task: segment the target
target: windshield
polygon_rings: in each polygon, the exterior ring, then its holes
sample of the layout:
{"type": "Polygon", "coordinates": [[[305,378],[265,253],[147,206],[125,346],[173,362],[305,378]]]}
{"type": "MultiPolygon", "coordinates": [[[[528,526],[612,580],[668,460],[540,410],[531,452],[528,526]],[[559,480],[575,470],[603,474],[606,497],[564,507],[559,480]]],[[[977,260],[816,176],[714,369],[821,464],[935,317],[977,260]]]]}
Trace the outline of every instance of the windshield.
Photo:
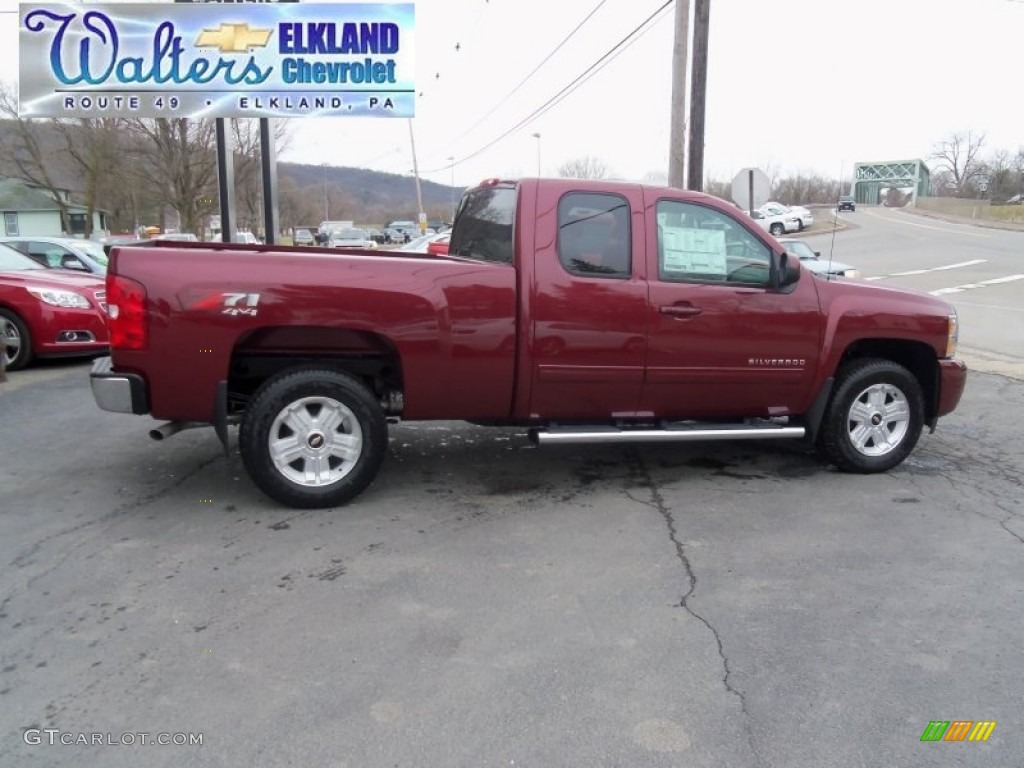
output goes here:
{"type": "Polygon", "coordinates": [[[100,244],[94,242],[85,240],[74,243],[74,247],[83,252],[93,260],[103,266],[108,266],[108,258],[100,244]]]}
{"type": "Polygon", "coordinates": [[[39,270],[45,270],[46,268],[12,248],[6,245],[0,245],[0,272],[39,270]]]}
{"type": "Polygon", "coordinates": [[[511,264],[513,260],[513,230],[516,202],[516,189],[512,184],[473,189],[465,194],[460,202],[451,234],[449,254],[460,257],[511,264]]]}
{"type": "Polygon", "coordinates": [[[813,250],[804,241],[793,240],[784,243],[786,250],[790,253],[797,256],[801,260],[815,259],[817,258],[813,250]]]}
{"type": "Polygon", "coordinates": [[[363,230],[349,229],[343,229],[335,234],[336,239],[353,240],[359,240],[366,239],[366,234],[363,230]]]}

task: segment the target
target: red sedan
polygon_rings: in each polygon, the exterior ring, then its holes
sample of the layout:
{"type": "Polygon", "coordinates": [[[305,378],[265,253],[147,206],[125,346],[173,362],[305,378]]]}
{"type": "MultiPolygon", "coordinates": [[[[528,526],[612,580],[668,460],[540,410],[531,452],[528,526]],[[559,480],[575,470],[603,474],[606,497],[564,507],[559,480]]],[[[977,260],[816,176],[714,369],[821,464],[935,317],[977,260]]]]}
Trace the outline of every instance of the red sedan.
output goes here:
{"type": "Polygon", "coordinates": [[[0,347],[7,370],[16,370],[27,365],[36,357],[61,357],[100,354],[107,351],[109,340],[106,321],[105,286],[103,279],[76,272],[46,268],[11,248],[0,245],[0,317],[5,321],[0,347]]]}

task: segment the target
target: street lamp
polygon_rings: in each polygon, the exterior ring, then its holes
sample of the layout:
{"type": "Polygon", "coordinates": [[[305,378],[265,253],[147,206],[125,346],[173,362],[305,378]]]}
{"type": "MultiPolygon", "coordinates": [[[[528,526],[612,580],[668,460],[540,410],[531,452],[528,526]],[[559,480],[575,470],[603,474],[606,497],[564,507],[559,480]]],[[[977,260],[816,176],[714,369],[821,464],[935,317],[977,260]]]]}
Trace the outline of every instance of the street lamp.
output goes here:
{"type": "Polygon", "coordinates": [[[451,176],[450,197],[452,216],[452,221],[454,221],[455,211],[455,191],[454,174],[455,156],[450,156],[446,159],[450,162],[451,176]]]}
{"type": "Polygon", "coordinates": [[[541,146],[540,142],[541,134],[539,132],[531,134],[537,141],[537,161],[538,177],[542,176],[541,175],[541,146]]]}

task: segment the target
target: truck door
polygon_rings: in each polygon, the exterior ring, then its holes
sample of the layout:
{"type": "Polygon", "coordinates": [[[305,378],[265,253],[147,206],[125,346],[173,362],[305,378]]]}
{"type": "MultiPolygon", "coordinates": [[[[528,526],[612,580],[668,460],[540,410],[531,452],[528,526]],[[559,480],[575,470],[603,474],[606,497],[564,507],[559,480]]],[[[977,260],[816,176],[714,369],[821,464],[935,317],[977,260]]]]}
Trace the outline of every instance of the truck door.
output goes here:
{"type": "Polygon", "coordinates": [[[546,210],[538,210],[534,252],[534,279],[531,286],[532,339],[528,340],[532,354],[533,374],[529,413],[535,417],[549,419],[585,419],[635,416],[641,391],[646,350],[647,298],[642,197],[640,189],[619,193],[568,191],[546,210]]]}
{"type": "Polygon", "coordinates": [[[794,414],[806,403],[820,348],[822,330],[817,293],[810,274],[804,273],[796,284],[781,292],[769,286],[772,252],[768,244],[740,221],[741,211],[734,216],[702,203],[656,198],[647,202],[648,264],[650,287],[648,358],[641,407],[660,417],[700,419],[794,414]]]}

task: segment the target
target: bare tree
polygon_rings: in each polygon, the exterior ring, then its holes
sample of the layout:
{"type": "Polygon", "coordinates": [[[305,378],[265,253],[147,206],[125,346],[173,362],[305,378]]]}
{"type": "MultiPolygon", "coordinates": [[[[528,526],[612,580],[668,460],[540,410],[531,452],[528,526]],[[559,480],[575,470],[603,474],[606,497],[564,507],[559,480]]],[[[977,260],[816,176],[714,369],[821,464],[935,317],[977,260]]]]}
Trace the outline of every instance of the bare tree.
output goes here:
{"type": "Polygon", "coordinates": [[[970,189],[972,182],[984,173],[984,166],[980,159],[979,154],[984,144],[985,134],[977,134],[970,131],[964,133],[954,133],[939,142],[930,157],[938,162],[937,169],[948,173],[958,197],[964,196],[970,189]]]}
{"type": "Polygon", "coordinates": [[[657,186],[668,186],[668,174],[663,171],[649,171],[644,175],[643,180],[645,183],[657,186]]]}
{"type": "Polygon", "coordinates": [[[130,125],[141,135],[140,158],[137,169],[152,187],[157,199],[170,205],[179,214],[181,231],[199,233],[202,217],[214,210],[214,192],[216,177],[216,159],[214,149],[214,123],[208,119],[192,120],[185,118],[135,119],[130,125]]]}
{"type": "Polygon", "coordinates": [[[721,199],[732,204],[732,182],[709,178],[705,182],[703,191],[707,194],[721,199]]]}
{"type": "Polygon", "coordinates": [[[560,177],[582,179],[599,179],[606,178],[608,174],[608,167],[597,158],[588,155],[583,157],[565,162],[559,167],[557,172],[560,177]]]}
{"type": "MultiPolygon", "coordinates": [[[[234,140],[236,199],[239,223],[248,222],[249,226],[262,226],[263,198],[261,167],[261,151],[259,121],[255,119],[237,119],[231,121],[231,129],[234,140]]],[[[282,152],[287,145],[289,137],[289,124],[283,120],[276,120],[272,122],[273,129],[272,134],[277,153],[282,152]]]]}
{"type": "Polygon", "coordinates": [[[118,130],[124,121],[118,118],[107,118],[54,120],[54,124],[63,140],[64,150],[71,159],[83,186],[83,203],[86,209],[84,236],[88,238],[92,235],[94,214],[104,201],[109,199],[123,177],[123,153],[118,150],[118,130]]]}
{"type": "Polygon", "coordinates": [[[8,157],[21,179],[30,184],[46,190],[53,198],[60,212],[61,228],[63,232],[70,232],[70,218],[67,203],[52,171],[53,158],[48,156],[52,149],[44,146],[40,139],[40,134],[36,128],[41,121],[28,118],[23,118],[18,115],[17,98],[14,88],[8,83],[2,83],[0,87],[0,113],[12,123],[13,132],[6,139],[4,147],[0,147],[8,157]]]}

